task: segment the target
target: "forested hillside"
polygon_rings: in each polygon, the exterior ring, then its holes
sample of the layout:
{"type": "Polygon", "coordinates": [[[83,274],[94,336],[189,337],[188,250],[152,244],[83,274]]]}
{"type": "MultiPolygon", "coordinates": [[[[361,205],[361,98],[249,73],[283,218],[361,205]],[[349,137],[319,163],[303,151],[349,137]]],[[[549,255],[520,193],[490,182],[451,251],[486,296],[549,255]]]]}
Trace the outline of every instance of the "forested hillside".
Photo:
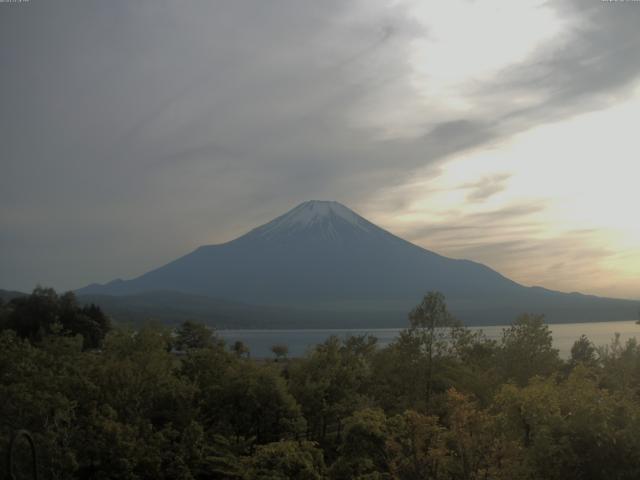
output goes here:
{"type": "MultiPolygon", "coordinates": [[[[212,331],[197,323],[185,322],[174,330],[152,324],[134,331],[113,327],[98,306],[78,307],[73,296],[39,288],[31,296],[0,303],[0,449],[4,454],[12,431],[25,428],[33,434],[38,451],[40,478],[81,479],[461,479],[640,479],[640,349],[634,339],[623,345],[614,338],[610,346],[598,350],[584,337],[575,343],[570,360],[562,361],[552,347],[551,336],[541,317],[525,314],[514,320],[498,342],[470,332],[450,317],[442,296],[431,292],[409,315],[407,328],[389,347],[379,348],[374,337],[330,338],[301,359],[286,359],[286,348],[276,347],[274,360],[256,361],[242,345],[226,346],[212,331]]],[[[29,464],[18,464],[15,469],[27,473],[29,464]]]]}

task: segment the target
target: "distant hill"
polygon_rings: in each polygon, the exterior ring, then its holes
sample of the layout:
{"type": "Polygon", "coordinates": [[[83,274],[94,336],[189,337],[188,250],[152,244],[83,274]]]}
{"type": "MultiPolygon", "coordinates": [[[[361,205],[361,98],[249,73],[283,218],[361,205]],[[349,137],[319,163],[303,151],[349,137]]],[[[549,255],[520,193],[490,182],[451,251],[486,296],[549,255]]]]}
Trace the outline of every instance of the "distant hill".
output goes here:
{"type": "Polygon", "coordinates": [[[0,289],[0,299],[1,299],[6,302],[7,301],[11,300],[12,298],[16,298],[21,297],[29,295],[23,292],[6,290],[0,289]]]}
{"type": "Polygon", "coordinates": [[[340,328],[347,323],[354,328],[368,328],[388,326],[404,326],[406,322],[406,314],[390,318],[387,312],[356,317],[350,313],[346,314],[317,310],[310,310],[281,307],[251,305],[214,299],[204,296],[175,292],[160,291],[129,295],[82,294],[77,297],[81,303],[94,303],[100,305],[102,309],[120,323],[138,325],[146,321],[153,320],[170,325],[176,324],[184,320],[193,320],[214,326],[221,329],[256,329],[287,328],[340,328]]]}
{"type": "MultiPolygon", "coordinates": [[[[372,328],[388,326],[406,326],[406,315],[389,316],[388,312],[373,312],[355,318],[351,313],[343,314],[327,311],[243,304],[178,292],[160,291],[129,295],[77,294],[79,304],[97,304],[112,318],[121,325],[138,326],[145,323],[157,321],[172,326],[187,320],[193,320],[213,326],[220,329],[272,329],[301,328],[341,328],[347,323],[354,328],[372,328]]],[[[27,293],[0,289],[0,299],[6,302],[14,298],[25,297],[27,293]]]]}
{"type": "Polygon", "coordinates": [[[335,324],[350,326],[369,320],[370,324],[394,326],[406,323],[406,314],[428,290],[443,291],[452,311],[467,324],[492,324],[509,323],[520,312],[545,313],[549,322],[628,320],[636,318],[638,302],[553,291],[538,287],[525,287],[476,262],[447,258],[408,242],[378,227],[337,202],[310,201],[228,243],[204,246],[174,261],[131,280],[116,280],[105,285],[93,284],[76,291],[83,297],[100,295],[116,309],[132,311],[153,310],[167,319],[190,312],[200,318],[211,318],[230,326],[254,325],[272,329],[283,324],[304,327],[335,324]]]}

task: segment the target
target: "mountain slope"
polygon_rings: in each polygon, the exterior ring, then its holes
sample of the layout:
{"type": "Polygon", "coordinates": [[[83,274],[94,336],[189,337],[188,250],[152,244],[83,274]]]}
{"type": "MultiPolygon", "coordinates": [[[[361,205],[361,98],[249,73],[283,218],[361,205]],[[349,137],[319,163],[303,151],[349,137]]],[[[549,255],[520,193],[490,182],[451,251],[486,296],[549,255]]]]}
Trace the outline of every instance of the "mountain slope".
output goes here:
{"type": "Polygon", "coordinates": [[[412,244],[378,227],[337,202],[310,201],[228,243],[202,247],[168,264],[129,281],[118,280],[104,285],[92,285],[79,290],[79,294],[129,295],[155,291],[170,291],[200,295],[242,303],[299,308],[340,313],[351,312],[360,318],[368,312],[406,313],[428,290],[438,290],[444,293],[453,310],[469,323],[501,322],[521,311],[535,311],[546,312],[557,320],[629,319],[634,317],[635,302],[631,302],[555,292],[539,288],[530,288],[519,285],[487,267],[471,261],[450,259],[412,244]]]}

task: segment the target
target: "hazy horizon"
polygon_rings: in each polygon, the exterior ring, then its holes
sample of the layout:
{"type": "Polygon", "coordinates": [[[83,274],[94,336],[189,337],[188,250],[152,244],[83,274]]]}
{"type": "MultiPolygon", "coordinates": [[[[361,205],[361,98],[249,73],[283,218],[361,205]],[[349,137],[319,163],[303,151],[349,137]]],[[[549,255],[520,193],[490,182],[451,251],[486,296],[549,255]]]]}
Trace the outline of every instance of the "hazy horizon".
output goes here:
{"type": "Polygon", "coordinates": [[[229,241],[310,199],[337,200],[391,233],[444,256],[481,262],[520,284],[620,298],[640,299],[640,229],[636,214],[640,168],[635,158],[640,143],[635,124],[640,108],[640,5],[636,2],[500,0],[481,2],[458,0],[428,4],[419,1],[277,2],[121,2],[32,0],[18,3],[0,3],[0,82],[2,162],[0,181],[0,288],[30,291],[37,283],[64,290],[141,274],[204,245],[229,241]]]}

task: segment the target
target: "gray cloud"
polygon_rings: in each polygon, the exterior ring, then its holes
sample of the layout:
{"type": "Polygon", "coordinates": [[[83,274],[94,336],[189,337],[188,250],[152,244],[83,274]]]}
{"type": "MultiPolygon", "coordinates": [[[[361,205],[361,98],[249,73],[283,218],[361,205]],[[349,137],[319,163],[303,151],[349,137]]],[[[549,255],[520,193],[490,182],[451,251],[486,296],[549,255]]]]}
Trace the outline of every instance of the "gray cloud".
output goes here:
{"type": "Polygon", "coordinates": [[[512,176],[509,174],[497,174],[492,176],[484,177],[478,181],[469,183],[461,186],[461,188],[470,190],[466,197],[468,202],[481,202],[502,191],[506,188],[507,180],[512,176]]]}
{"type": "Polygon", "coordinates": [[[640,38],[637,34],[637,27],[640,20],[640,8],[632,2],[605,2],[586,0],[572,0],[565,2],[556,2],[549,4],[570,22],[571,28],[553,45],[544,44],[531,58],[502,72],[499,78],[479,87],[478,93],[491,106],[503,105],[502,121],[523,128],[535,121],[540,122],[549,121],[608,106],[614,101],[624,99],[640,74],[640,38]],[[510,108],[504,103],[521,94],[538,98],[525,107],[510,108]]]}
{"type": "MultiPolygon", "coordinates": [[[[382,188],[402,184],[418,169],[438,169],[449,156],[508,136],[543,122],[601,106],[623,92],[639,74],[637,23],[640,8],[614,8],[600,2],[561,2],[559,14],[576,19],[576,26],[559,45],[546,45],[524,62],[468,93],[476,108],[464,118],[440,117],[424,112],[424,133],[413,138],[387,138],[355,121],[372,110],[379,95],[404,102],[416,95],[406,54],[414,36],[425,33],[401,7],[379,7],[339,1],[214,2],[153,0],[126,2],[32,0],[20,5],[0,4],[0,105],[1,174],[0,179],[0,287],[28,289],[38,281],[62,288],[135,275],[202,244],[226,240],[310,197],[341,200],[367,215],[369,198],[382,188]],[[513,107],[509,98],[520,92],[537,92],[542,100],[525,107],[513,107]]],[[[504,179],[492,178],[469,189],[469,201],[481,201],[500,191],[504,179]]],[[[512,217],[526,220],[527,213],[516,206],[512,217]]]]}

